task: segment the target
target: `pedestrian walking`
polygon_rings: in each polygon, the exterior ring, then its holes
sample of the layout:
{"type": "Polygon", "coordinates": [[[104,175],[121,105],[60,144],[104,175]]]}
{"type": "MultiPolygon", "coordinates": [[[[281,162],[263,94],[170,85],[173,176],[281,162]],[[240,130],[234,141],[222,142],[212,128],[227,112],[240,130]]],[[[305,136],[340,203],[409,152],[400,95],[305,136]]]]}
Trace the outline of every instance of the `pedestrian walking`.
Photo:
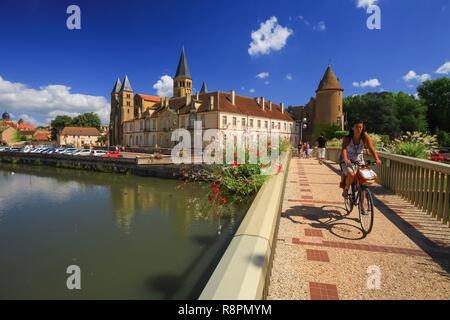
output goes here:
{"type": "Polygon", "coordinates": [[[326,155],[326,147],[327,139],[325,138],[323,133],[322,132],[317,140],[318,146],[318,160],[320,165],[322,165],[326,155]]]}

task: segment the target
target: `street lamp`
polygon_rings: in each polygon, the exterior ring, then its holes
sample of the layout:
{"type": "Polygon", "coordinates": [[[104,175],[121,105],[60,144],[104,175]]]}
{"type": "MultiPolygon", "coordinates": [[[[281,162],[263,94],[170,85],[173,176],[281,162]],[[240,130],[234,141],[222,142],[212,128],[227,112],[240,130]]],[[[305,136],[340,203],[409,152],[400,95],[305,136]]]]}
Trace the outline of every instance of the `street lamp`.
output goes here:
{"type": "Polygon", "coordinates": [[[303,138],[302,133],[303,129],[306,129],[307,127],[307,119],[306,117],[304,118],[300,121],[300,143],[303,143],[303,138]]]}

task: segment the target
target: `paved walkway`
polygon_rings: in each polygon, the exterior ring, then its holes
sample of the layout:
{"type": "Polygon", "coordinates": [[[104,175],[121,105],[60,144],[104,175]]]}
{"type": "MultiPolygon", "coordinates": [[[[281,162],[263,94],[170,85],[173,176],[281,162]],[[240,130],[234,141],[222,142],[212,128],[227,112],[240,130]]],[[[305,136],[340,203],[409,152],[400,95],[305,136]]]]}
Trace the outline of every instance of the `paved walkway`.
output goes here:
{"type": "Polygon", "coordinates": [[[405,201],[378,185],[371,187],[375,194],[375,217],[373,231],[366,238],[361,231],[356,207],[350,215],[346,217],[339,183],[338,166],[328,161],[322,166],[314,159],[305,159],[293,158],[290,164],[285,190],[268,296],[268,299],[450,299],[450,229],[415,208],[405,201]]]}

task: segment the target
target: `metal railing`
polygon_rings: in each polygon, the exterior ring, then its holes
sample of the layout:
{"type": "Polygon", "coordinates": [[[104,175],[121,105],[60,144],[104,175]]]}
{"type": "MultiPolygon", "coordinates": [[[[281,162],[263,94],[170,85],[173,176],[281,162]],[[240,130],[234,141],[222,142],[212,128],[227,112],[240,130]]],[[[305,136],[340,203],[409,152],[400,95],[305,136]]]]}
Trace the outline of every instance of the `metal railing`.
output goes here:
{"type": "MultiPolygon", "coordinates": [[[[448,224],[450,219],[450,165],[439,163],[432,161],[414,158],[383,152],[377,152],[382,161],[382,165],[372,167],[378,176],[377,182],[390,190],[423,211],[440,221],[444,224],[448,224]]],[[[327,148],[327,159],[338,162],[340,148],[327,148]]]]}

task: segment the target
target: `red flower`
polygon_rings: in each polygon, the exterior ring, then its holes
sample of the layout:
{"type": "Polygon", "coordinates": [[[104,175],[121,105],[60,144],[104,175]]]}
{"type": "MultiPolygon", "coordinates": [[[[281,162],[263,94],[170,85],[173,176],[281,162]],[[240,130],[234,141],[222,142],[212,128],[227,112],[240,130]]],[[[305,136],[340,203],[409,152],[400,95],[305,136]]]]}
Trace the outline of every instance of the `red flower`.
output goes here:
{"type": "Polygon", "coordinates": [[[236,162],[238,161],[234,161],[232,164],[232,167],[236,167],[240,165],[236,162]]]}
{"type": "Polygon", "coordinates": [[[214,195],[209,195],[209,201],[213,203],[215,200],[215,199],[214,195]]]}
{"type": "Polygon", "coordinates": [[[278,174],[282,172],[282,166],[281,164],[278,166],[277,173],[278,174]]]}

